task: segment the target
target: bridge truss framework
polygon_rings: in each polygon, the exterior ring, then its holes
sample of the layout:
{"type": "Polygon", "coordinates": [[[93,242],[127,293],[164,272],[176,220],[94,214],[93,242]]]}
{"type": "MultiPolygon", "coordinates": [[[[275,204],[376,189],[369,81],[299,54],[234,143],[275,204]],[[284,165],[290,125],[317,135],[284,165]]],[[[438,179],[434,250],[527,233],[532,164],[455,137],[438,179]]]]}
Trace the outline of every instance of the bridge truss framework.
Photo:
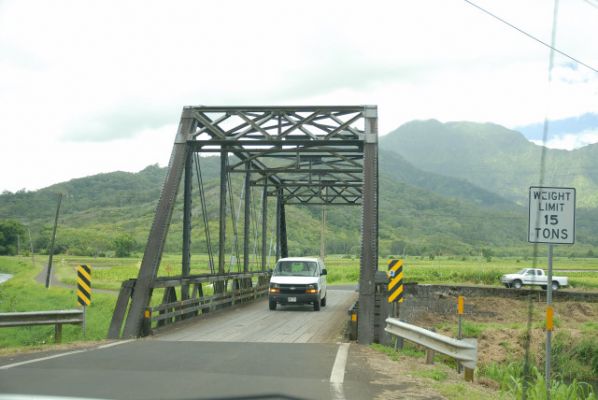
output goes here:
{"type": "MultiPolygon", "coordinates": [[[[137,279],[125,284],[117,302],[108,337],[127,337],[139,336],[142,332],[144,315],[150,303],[153,289],[160,286],[158,272],[179,188],[183,180],[183,218],[181,288],[181,300],[189,299],[189,286],[183,283],[193,281],[194,276],[190,275],[191,255],[191,223],[193,170],[199,173],[197,153],[220,153],[219,233],[217,266],[211,265],[213,275],[225,278],[225,248],[227,235],[226,208],[230,200],[230,174],[244,174],[244,196],[243,273],[249,273],[249,237],[251,197],[249,187],[262,189],[261,237],[261,270],[266,271],[266,250],[268,197],[276,199],[276,257],[288,257],[287,229],[285,213],[285,205],[350,205],[362,207],[358,324],[358,340],[362,343],[370,343],[375,340],[374,321],[376,294],[375,278],[378,260],[378,159],[377,106],[360,106],[242,107],[222,107],[188,106],[183,109],[167,172],[137,279]],[[234,155],[233,162],[229,163],[229,155],[234,155]]],[[[227,289],[214,283],[214,291],[227,289]]]]}

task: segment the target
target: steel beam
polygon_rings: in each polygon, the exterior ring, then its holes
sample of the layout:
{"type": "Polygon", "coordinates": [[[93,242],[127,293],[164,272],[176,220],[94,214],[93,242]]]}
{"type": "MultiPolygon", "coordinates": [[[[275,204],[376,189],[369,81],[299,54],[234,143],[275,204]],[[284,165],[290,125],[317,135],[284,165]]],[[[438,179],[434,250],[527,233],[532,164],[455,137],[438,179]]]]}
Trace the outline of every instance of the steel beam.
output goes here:
{"type": "Polygon", "coordinates": [[[275,252],[276,256],[276,260],[278,260],[282,257],[280,256],[281,252],[281,218],[282,196],[282,188],[276,188],[277,197],[276,195],[277,200],[276,207],[276,247],[275,252]]]}
{"type": "Polygon", "coordinates": [[[288,250],[286,219],[285,203],[284,199],[281,199],[280,206],[280,257],[285,258],[289,256],[288,250]]]}
{"type": "Polygon", "coordinates": [[[188,110],[184,108],[170,159],[167,173],[148,238],[141,264],[130,307],[127,316],[123,333],[123,337],[136,337],[140,335],[144,312],[148,305],[151,297],[151,286],[157,274],[173,211],[178,190],[186,162],[189,149],[186,142],[191,139],[194,127],[194,121],[188,110]]]}
{"type": "Polygon", "coordinates": [[[361,255],[360,262],[359,297],[358,322],[358,341],[362,344],[370,344],[374,341],[375,276],[378,266],[378,166],[377,129],[377,108],[373,106],[368,106],[365,111],[364,173],[362,194],[363,198],[361,255]]]}
{"type": "MultiPolygon", "coordinates": [[[[185,165],[184,186],[184,194],[183,205],[184,209],[183,214],[183,222],[182,267],[181,276],[186,276],[190,275],[191,254],[191,233],[192,227],[191,223],[192,217],[192,202],[193,154],[192,152],[188,152],[185,165]]],[[[185,300],[189,298],[189,286],[184,284],[181,288],[181,299],[185,300]]]]}
{"type": "Polygon", "coordinates": [[[250,167],[249,164],[246,164],[245,185],[244,212],[244,224],[243,247],[243,271],[247,272],[249,268],[249,246],[250,232],[251,192],[251,172],[249,171],[250,167]]]}
{"type": "Polygon", "coordinates": [[[267,191],[267,186],[264,187],[262,194],[262,230],[261,245],[262,263],[261,267],[262,271],[266,270],[267,246],[267,198],[268,200],[267,191]]]}
{"type": "Polygon", "coordinates": [[[224,273],[225,261],[226,233],[226,222],[227,190],[227,151],[223,150],[221,153],[220,176],[220,193],[219,216],[219,248],[218,271],[219,274],[224,273]]]}

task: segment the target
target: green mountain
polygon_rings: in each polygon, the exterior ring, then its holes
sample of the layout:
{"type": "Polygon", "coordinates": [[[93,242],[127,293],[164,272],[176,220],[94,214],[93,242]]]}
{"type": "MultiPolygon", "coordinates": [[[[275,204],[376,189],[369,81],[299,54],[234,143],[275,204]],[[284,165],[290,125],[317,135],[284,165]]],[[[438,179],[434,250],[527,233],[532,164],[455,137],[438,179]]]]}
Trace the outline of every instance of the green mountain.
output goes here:
{"type": "MultiPolygon", "coordinates": [[[[497,195],[523,205],[527,205],[528,187],[537,185],[540,181],[540,167],[543,147],[531,143],[521,134],[498,125],[487,123],[458,122],[442,123],[435,120],[408,122],[382,138],[381,145],[399,154],[417,168],[450,177],[462,179],[497,195]]],[[[558,186],[573,187],[577,189],[578,207],[598,207],[598,143],[572,151],[547,149],[545,156],[544,186],[558,186]]]]}
{"type": "MultiPolygon", "coordinates": [[[[533,165],[521,154],[528,154],[532,158],[539,155],[538,147],[528,142],[515,132],[491,124],[483,125],[480,134],[474,128],[481,125],[468,123],[442,124],[436,121],[408,123],[381,140],[379,164],[380,184],[380,256],[406,252],[411,255],[478,254],[490,248],[497,254],[530,254],[531,246],[526,242],[527,228],[527,207],[522,205],[529,183],[521,189],[518,182],[523,180],[526,171],[533,175],[533,165]],[[499,158],[496,153],[511,153],[509,161],[494,164],[491,160],[499,158]],[[518,172],[517,164],[529,169],[518,172]]],[[[143,251],[166,170],[155,165],[136,173],[117,172],[96,175],[57,184],[37,191],[0,194],[0,219],[17,219],[30,229],[36,251],[47,251],[58,193],[64,193],[56,246],[60,252],[83,255],[114,254],[115,240],[123,235],[131,236],[136,242],[135,251],[143,251]]],[[[328,254],[358,254],[360,245],[361,208],[344,206],[327,208],[326,245],[328,254]]],[[[287,206],[287,219],[289,248],[292,255],[319,254],[321,207],[287,206]]],[[[200,157],[207,203],[209,225],[213,246],[218,238],[219,157],[200,157]]],[[[598,243],[598,208],[585,208],[578,211],[577,244],[558,251],[582,255],[598,243]]],[[[207,248],[199,198],[194,190],[192,251],[205,253],[207,248]]],[[[174,213],[166,248],[170,252],[180,252],[182,231],[182,205],[179,197],[174,213]]],[[[232,181],[234,209],[239,205],[242,183],[240,175],[234,175],[232,181]]],[[[260,211],[260,193],[254,189],[253,221],[257,221],[260,211]]],[[[229,255],[234,246],[233,226],[229,216],[227,250],[229,255]]],[[[262,228],[252,222],[251,248],[261,245],[254,240],[255,231],[262,228]]],[[[274,208],[272,201],[269,211],[270,230],[273,234],[274,208]]],[[[590,182],[594,182],[588,173],[583,175],[590,182]]]]}

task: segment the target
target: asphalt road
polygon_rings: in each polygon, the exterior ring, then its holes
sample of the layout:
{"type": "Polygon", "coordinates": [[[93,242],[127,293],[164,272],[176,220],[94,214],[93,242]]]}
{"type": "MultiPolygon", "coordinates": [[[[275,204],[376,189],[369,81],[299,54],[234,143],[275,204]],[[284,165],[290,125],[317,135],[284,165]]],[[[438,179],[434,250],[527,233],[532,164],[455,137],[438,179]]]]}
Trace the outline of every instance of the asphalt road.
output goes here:
{"type": "Polygon", "coordinates": [[[376,374],[364,361],[364,347],[341,342],[341,332],[347,320],[347,309],[356,296],[354,290],[340,290],[329,290],[328,305],[319,312],[314,312],[312,307],[280,307],[275,311],[269,311],[266,300],[193,321],[180,328],[164,332],[145,339],[120,342],[37,358],[0,360],[0,393],[61,396],[107,399],[242,399],[265,398],[300,399],[357,399],[374,398],[382,389],[372,383],[376,374]]]}
{"type": "Polygon", "coordinates": [[[280,307],[275,311],[270,311],[266,300],[188,321],[183,325],[140,340],[118,341],[99,346],[52,353],[15,356],[0,358],[0,400],[7,400],[6,394],[28,395],[39,400],[41,395],[101,399],[326,399],[340,400],[383,399],[438,399],[442,398],[408,374],[396,372],[397,364],[392,362],[384,355],[368,347],[342,341],[342,331],[347,320],[347,309],[357,296],[353,286],[329,288],[328,305],[317,313],[310,306],[280,307]]]}

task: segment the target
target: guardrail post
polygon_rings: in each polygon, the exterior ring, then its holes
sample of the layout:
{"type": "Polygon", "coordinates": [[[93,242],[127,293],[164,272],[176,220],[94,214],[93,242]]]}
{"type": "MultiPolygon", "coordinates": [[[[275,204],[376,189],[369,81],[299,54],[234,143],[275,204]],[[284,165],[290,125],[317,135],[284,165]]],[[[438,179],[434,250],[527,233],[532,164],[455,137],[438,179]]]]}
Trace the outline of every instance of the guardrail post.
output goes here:
{"type": "Polygon", "coordinates": [[[426,349],[426,364],[434,364],[434,361],[435,351],[431,349],[426,349]]]}
{"type": "MultiPolygon", "coordinates": [[[[427,348],[426,351],[426,364],[432,365],[434,362],[435,351],[429,348],[427,348]]],[[[430,329],[431,332],[435,332],[435,329],[433,328],[430,329]]]]}
{"type": "Polygon", "coordinates": [[[55,342],[56,344],[60,344],[62,340],[62,324],[58,323],[56,324],[55,325],[55,342]]]}
{"type": "Polygon", "coordinates": [[[473,382],[474,374],[474,370],[469,368],[464,368],[465,373],[464,374],[465,381],[469,382],[473,382]]]}

